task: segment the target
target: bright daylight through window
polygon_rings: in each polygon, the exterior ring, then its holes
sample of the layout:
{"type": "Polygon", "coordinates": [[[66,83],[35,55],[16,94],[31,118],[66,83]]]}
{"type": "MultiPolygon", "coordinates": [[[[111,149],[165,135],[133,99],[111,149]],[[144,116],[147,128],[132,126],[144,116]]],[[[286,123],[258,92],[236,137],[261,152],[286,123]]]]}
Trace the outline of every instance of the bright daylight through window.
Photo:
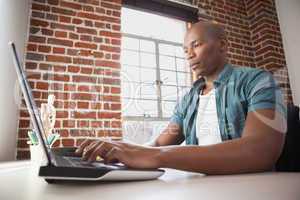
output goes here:
{"type": "Polygon", "coordinates": [[[186,22],[173,19],[153,14],[125,8],[122,8],[122,30],[123,34],[122,41],[122,53],[121,57],[122,69],[122,98],[123,132],[124,138],[139,143],[146,142],[160,132],[166,126],[176,104],[180,98],[188,89],[191,85],[191,74],[184,58],[182,44],[186,27],[186,22]]]}

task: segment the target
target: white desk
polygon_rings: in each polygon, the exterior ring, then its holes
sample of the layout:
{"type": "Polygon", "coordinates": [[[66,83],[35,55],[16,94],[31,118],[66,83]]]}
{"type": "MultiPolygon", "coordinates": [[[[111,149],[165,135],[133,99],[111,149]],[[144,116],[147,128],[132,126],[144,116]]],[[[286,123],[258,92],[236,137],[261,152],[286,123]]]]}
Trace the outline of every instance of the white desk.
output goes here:
{"type": "Polygon", "coordinates": [[[52,184],[48,184],[36,175],[29,162],[0,164],[0,200],[55,200],[59,199],[70,200],[133,200],[174,200],[178,199],[190,200],[194,199],[199,200],[215,200],[273,200],[300,200],[300,173],[278,173],[274,172],[251,174],[236,175],[216,176],[206,176],[199,174],[190,173],[174,170],[167,170],[166,174],[156,180],[137,182],[105,183],[95,182],[97,183],[79,182],[52,184]]]}

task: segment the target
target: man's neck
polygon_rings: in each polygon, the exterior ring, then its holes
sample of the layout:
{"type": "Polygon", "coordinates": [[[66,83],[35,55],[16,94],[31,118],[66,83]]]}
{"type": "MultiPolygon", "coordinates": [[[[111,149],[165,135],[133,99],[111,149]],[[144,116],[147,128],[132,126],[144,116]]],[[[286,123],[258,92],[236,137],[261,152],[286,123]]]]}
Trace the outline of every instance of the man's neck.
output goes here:
{"type": "Polygon", "coordinates": [[[222,62],[219,66],[221,67],[219,67],[210,75],[204,77],[206,85],[209,86],[213,86],[213,82],[217,79],[219,75],[223,70],[225,66],[228,63],[224,61],[225,62],[222,62]]]}

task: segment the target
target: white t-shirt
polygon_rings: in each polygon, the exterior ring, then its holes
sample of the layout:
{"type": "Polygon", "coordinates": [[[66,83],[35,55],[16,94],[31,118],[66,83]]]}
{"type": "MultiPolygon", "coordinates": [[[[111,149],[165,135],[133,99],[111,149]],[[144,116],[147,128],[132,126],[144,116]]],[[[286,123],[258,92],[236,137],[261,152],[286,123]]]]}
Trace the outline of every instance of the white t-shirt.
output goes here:
{"type": "Polygon", "coordinates": [[[196,123],[196,133],[198,140],[198,144],[204,146],[202,145],[207,145],[214,144],[222,142],[219,126],[217,112],[216,106],[215,89],[212,89],[208,94],[204,95],[199,95],[199,103],[197,116],[196,123]]]}

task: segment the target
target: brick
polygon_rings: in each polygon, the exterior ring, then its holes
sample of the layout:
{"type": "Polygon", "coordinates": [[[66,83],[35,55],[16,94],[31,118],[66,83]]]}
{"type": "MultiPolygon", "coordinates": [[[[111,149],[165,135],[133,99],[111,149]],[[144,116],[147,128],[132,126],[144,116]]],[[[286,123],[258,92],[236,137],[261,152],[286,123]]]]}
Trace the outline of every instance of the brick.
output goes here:
{"type": "Polygon", "coordinates": [[[44,59],[44,55],[39,54],[35,53],[27,53],[26,56],[27,61],[28,60],[43,61],[44,59]]]}
{"type": "Polygon", "coordinates": [[[100,31],[100,36],[103,36],[108,37],[121,39],[121,33],[117,32],[102,31],[100,31]]]}
{"type": "Polygon", "coordinates": [[[29,120],[25,120],[21,119],[19,122],[19,128],[29,128],[30,122],[29,120]]]}
{"type": "Polygon", "coordinates": [[[75,47],[80,48],[95,49],[97,49],[97,45],[92,43],[78,42],[76,42],[75,45],[75,47]]]}
{"type": "Polygon", "coordinates": [[[96,6],[83,5],[82,10],[85,11],[90,12],[94,12],[95,9],[93,8],[96,6]]]}
{"type": "Polygon", "coordinates": [[[94,137],[96,136],[95,131],[89,130],[71,129],[70,131],[70,135],[73,137],[77,137],[81,136],[88,137],[94,137]]]}
{"type": "Polygon", "coordinates": [[[82,33],[94,35],[97,35],[97,30],[89,28],[87,28],[77,27],[76,30],[77,33],[82,33]]]}
{"type": "Polygon", "coordinates": [[[49,26],[49,23],[47,21],[35,19],[31,19],[30,24],[33,26],[38,26],[45,27],[49,26]]]}
{"type": "Polygon", "coordinates": [[[76,103],[74,102],[64,102],[64,109],[75,109],[76,107],[76,103]]]}
{"type": "Polygon", "coordinates": [[[100,48],[100,50],[105,51],[116,53],[120,53],[121,51],[120,47],[115,47],[111,46],[101,45],[100,48]]]}
{"type": "Polygon", "coordinates": [[[79,18],[73,18],[72,21],[73,24],[79,25],[83,23],[83,20],[79,18]]]}
{"type": "Polygon", "coordinates": [[[46,19],[52,21],[58,21],[58,15],[52,14],[47,13],[46,15],[46,19]]]}
{"type": "Polygon", "coordinates": [[[80,128],[84,128],[89,127],[89,123],[90,125],[89,120],[77,120],[77,127],[80,128]]]}
{"type": "Polygon", "coordinates": [[[102,52],[93,51],[93,53],[92,53],[95,58],[103,58],[104,57],[104,53],[102,52]]]}
{"type": "Polygon", "coordinates": [[[121,119],[121,113],[117,113],[105,112],[98,112],[98,118],[101,119],[113,119],[111,118],[117,119],[121,119]]]}
{"type": "Polygon", "coordinates": [[[66,111],[56,111],[56,118],[68,118],[69,116],[68,112],[66,111]]]}
{"type": "Polygon", "coordinates": [[[111,104],[111,110],[121,110],[121,104],[117,103],[118,104],[111,104]]]}
{"type": "Polygon", "coordinates": [[[51,29],[60,29],[69,31],[73,31],[75,30],[75,26],[73,25],[69,25],[58,23],[52,22],[50,25],[51,29]]]}
{"type": "Polygon", "coordinates": [[[68,138],[67,140],[67,138],[63,138],[62,141],[62,145],[65,147],[71,147],[75,146],[75,140],[73,139],[68,138]]]}
{"type": "Polygon", "coordinates": [[[65,48],[53,47],[53,53],[56,54],[65,54],[65,48]]]}
{"type": "Polygon", "coordinates": [[[79,35],[74,33],[69,33],[69,39],[74,39],[75,40],[79,39],[79,35]]]}
{"type": "Polygon", "coordinates": [[[73,58],[73,64],[86,65],[93,65],[94,64],[94,60],[90,59],[80,58],[73,58]]]}
{"type": "Polygon", "coordinates": [[[49,6],[40,4],[32,3],[32,8],[31,6],[32,10],[44,11],[46,12],[50,11],[50,7],[49,6]]]}
{"type": "Polygon", "coordinates": [[[37,69],[37,63],[31,62],[26,62],[25,65],[26,70],[27,69],[32,69],[30,70],[34,69],[37,69]]]}
{"type": "Polygon", "coordinates": [[[66,128],[75,128],[75,120],[63,120],[63,127],[66,128]]]}
{"type": "Polygon", "coordinates": [[[52,62],[68,63],[72,63],[72,59],[69,57],[63,56],[51,55],[47,55],[46,58],[47,61],[52,62]]]}
{"type": "Polygon", "coordinates": [[[91,50],[88,50],[80,49],[79,55],[82,56],[88,57],[89,56],[93,55],[91,50]]]}
{"type": "Polygon", "coordinates": [[[61,83],[50,83],[49,87],[50,87],[51,90],[55,90],[62,91],[63,89],[63,84],[61,83]]]}
{"type": "Polygon", "coordinates": [[[96,60],[95,64],[96,66],[107,67],[116,68],[120,68],[120,63],[118,62],[108,61],[100,60],[96,60]]]}
{"type": "Polygon", "coordinates": [[[121,23],[120,18],[111,17],[105,16],[101,16],[101,21],[102,21],[110,23],[115,23],[120,24],[121,23]]]}
{"type": "Polygon", "coordinates": [[[91,123],[91,127],[94,128],[101,128],[103,126],[103,122],[101,121],[92,121],[91,123]]]}
{"type": "Polygon", "coordinates": [[[89,103],[87,102],[77,102],[77,108],[80,109],[89,109],[89,103]]]}
{"type": "Polygon", "coordinates": [[[87,35],[80,35],[80,40],[83,41],[87,41],[92,42],[93,40],[91,36],[87,35]]]}
{"type": "Polygon", "coordinates": [[[55,31],[55,37],[67,38],[68,34],[67,32],[63,31],[55,31]]]}
{"type": "Polygon", "coordinates": [[[76,100],[80,100],[95,101],[97,99],[97,95],[88,93],[72,93],[71,95],[71,99],[76,100]]]}
{"type": "Polygon", "coordinates": [[[29,44],[31,43],[27,44],[27,51],[37,51],[37,45],[35,44],[29,44]]]}
{"type": "Polygon", "coordinates": [[[36,87],[36,89],[47,90],[48,90],[49,84],[46,82],[37,82],[36,87]]]}
{"type": "Polygon", "coordinates": [[[96,77],[84,76],[79,76],[75,75],[77,76],[74,75],[72,79],[74,83],[75,82],[79,82],[90,83],[96,83],[97,79],[96,77]]]}
{"type": "Polygon", "coordinates": [[[76,12],[72,10],[68,9],[65,9],[57,7],[52,7],[52,9],[51,9],[53,13],[63,14],[64,15],[68,15],[75,16],[76,14],[76,12]]]}
{"type": "Polygon", "coordinates": [[[97,113],[95,112],[83,111],[81,112],[75,111],[73,112],[74,118],[79,119],[96,119],[97,115],[97,113]]]}
{"type": "Polygon", "coordinates": [[[80,72],[83,74],[92,74],[93,70],[92,68],[82,67],[81,68],[80,72]]]}
{"type": "Polygon", "coordinates": [[[70,8],[77,10],[81,10],[82,8],[81,4],[74,3],[72,2],[61,1],[60,4],[60,6],[70,8]]]}
{"type": "Polygon", "coordinates": [[[45,14],[41,12],[36,11],[32,11],[32,17],[37,18],[45,19],[43,18],[45,18],[45,14]]]}
{"type": "Polygon", "coordinates": [[[71,66],[69,65],[67,69],[68,71],[69,72],[76,73],[80,71],[80,67],[76,66],[71,66]]]}
{"type": "Polygon", "coordinates": [[[95,20],[101,20],[102,18],[102,16],[90,13],[84,12],[78,12],[77,15],[77,17],[90,19],[95,20]]]}
{"type": "Polygon", "coordinates": [[[109,2],[110,3],[106,2],[101,2],[101,7],[110,9],[121,10],[121,5],[112,4],[109,2]]]}
{"type": "Polygon", "coordinates": [[[35,36],[31,36],[33,35],[29,36],[29,42],[41,43],[45,43],[46,42],[46,38],[45,37],[35,36]]]}
{"type": "Polygon", "coordinates": [[[53,5],[58,5],[59,4],[59,0],[47,0],[48,4],[53,5]]]}
{"type": "Polygon", "coordinates": [[[51,44],[64,46],[71,47],[73,46],[73,41],[69,40],[62,39],[48,38],[48,43],[51,44]]]}
{"type": "Polygon", "coordinates": [[[51,47],[50,46],[40,45],[39,47],[38,45],[38,50],[39,52],[48,53],[51,51],[51,47]]]}
{"type": "Polygon", "coordinates": [[[41,30],[43,35],[50,36],[52,36],[54,33],[55,32],[49,29],[43,29],[41,30]]]}

